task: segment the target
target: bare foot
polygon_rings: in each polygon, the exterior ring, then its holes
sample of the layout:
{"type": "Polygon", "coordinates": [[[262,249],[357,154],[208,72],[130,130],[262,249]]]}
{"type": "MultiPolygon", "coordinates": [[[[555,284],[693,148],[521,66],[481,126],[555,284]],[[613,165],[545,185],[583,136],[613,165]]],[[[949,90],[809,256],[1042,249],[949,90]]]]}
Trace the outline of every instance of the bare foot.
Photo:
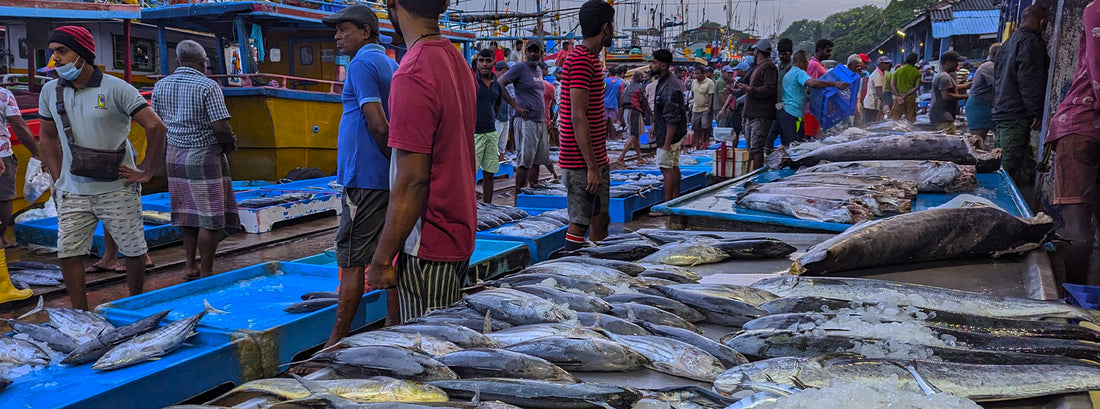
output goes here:
{"type": "Polygon", "coordinates": [[[85,270],[85,273],[114,272],[126,272],[125,268],[117,258],[109,259],[101,259],[85,270]]]}

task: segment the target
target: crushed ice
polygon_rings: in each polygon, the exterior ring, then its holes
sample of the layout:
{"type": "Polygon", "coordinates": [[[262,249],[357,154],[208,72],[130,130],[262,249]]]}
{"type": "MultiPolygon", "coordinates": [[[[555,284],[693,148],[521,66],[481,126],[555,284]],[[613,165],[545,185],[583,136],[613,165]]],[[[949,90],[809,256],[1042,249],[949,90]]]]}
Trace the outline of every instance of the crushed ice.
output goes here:
{"type": "Polygon", "coordinates": [[[936,393],[929,395],[898,387],[898,382],[866,383],[835,381],[828,387],[817,389],[807,389],[779,399],[773,403],[766,403],[759,408],[766,409],[802,409],[806,408],[825,409],[876,408],[889,409],[981,409],[981,406],[970,400],[945,393],[936,393]]]}

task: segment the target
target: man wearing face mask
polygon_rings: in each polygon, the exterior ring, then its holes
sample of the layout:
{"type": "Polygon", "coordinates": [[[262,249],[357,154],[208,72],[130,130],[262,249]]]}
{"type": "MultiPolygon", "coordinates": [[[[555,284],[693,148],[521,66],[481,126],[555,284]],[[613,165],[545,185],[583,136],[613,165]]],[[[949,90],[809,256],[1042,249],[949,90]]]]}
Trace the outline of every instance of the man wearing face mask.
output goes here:
{"type": "MultiPolygon", "coordinates": [[[[399,295],[399,323],[418,317],[427,311],[448,306],[461,299],[460,289],[473,249],[477,223],[474,172],[476,167],[473,136],[476,128],[477,86],[463,57],[440,32],[438,18],[447,8],[448,0],[387,0],[389,17],[396,31],[400,33],[408,50],[391,82],[391,89],[398,90],[389,96],[390,116],[389,145],[393,150],[391,165],[390,200],[382,233],[367,274],[368,284],[375,289],[396,288],[399,295]]],[[[541,119],[544,114],[540,108],[533,114],[541,119]]]]}
{"type": "Polygon", "coordinates": [[[88,253],[97,222],[102,221],[106,230],[113,236],[126,260],[127,279],[130,295],[143,292],[146,245],[141,214],[140,184],[148,181],[163,169],[166,127],[159,117],[134,87],[113,76],[105,75],[94,65],[95,45],[91,33],[81,26],[62,26],[52,32],[48,42],[59,78],[46,84],[40,96],[39,113],[41,118],[40,149],[43,162],[54,178],[59,228],[57,246],[65,284],[74,308],[88,309],[84,272],[81,257],[88,253]],[[140,166],[135,164],[128,138],[132,120],[144,128],[147,141],[145,160],[140,166]]]}
{"type": "Polygon", "coordinates": [[[530,41],[525,48],[525,62],[515,64],[509,71],[498,79],[499,83],[503,86],[514,84],[516,98],[506,97],[505,99],[515,110],[516,114],[512,121],[512,127],[516,148],[516,163],[515,194],[518,198],[521,187],[538,182],[539,165],[553,166],[549,156],[549,149],[544,110],[544,88],[541,71],[539,64],[542,60],[542,50],[538,41],[530,41]]]}

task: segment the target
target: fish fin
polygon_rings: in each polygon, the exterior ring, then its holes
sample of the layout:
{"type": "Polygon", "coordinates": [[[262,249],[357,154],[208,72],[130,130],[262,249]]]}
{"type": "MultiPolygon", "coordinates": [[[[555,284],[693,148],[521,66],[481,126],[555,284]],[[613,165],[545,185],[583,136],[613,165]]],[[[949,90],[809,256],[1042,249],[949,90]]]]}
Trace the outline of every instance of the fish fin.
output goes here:
{"type": "Polygon", "coordinates": [[[492,332],[491,317],[491,310],[487,309],[485,315],[483,326],[483,334],[488,334],[492,332]]]}
{"type": "Polygon", "coordinates": [[[205,309],[205,311],[209,313],[222,314],[226,314],[230,313],[228,311],[220,310],[215,308],[209,303],[207,299],[204,299],[203,302],[205,309]]]}
{"type": "Polygon", "coordinates": [[[419,332],[415,334],[415,336],[414,341],[412,346],[414,350],[419,351],[423,351],[423,338],[419,332]]]}
{"type": "Polygon", "coordinates": [[[148,357],[147,360],[150,361],[157,361],[161,359],[161,357],[148,357]]]}
{"type": "Polygon", "coordinates": [[[797,388],[804,389],[808,389],[811,387],[802,381],[799,379],[797,375],[793,375],[789,377],[789,379],[797,388]]]}
{"type": "Polygon", "coordinates": [[[299,375],[291,373],[291,376],[308,391],[312,394],[330,393],[330,391],[319,383],[315,381],[308,379],[304,378],[299,375]]]}
{"type": "Polygon", "coordinates": [[[604,409],[615,409],[614,407],[609,404],[605,402],[594,401],[588,400],[587,403],[597,406],[604,409]]]}
{"type": "Polygon", "coordinates": [[[481,401],[480,394],[480,389],[477,385],[473,385],[475,386],[475,393],[472,399],[472,403],[475,407],[476,406],[480,405],[481,401]]]}
{"type": "Polygon", "coordinates": [[[20,316],[16,319],[20,319],[20,320],[33,315],[39,312],[44,310],[44,296],[40,296],[37,304],[35,308],[20,316]]]}
{"type": "Polygon", "coordinates": [[[1042,247],[1042,244],[1038,243],[1026,243],[1022,245],[1008,250],[994,252],[992,255],[993,258],[999,258],[1004,255],[1021,254],[1042,247]]]}

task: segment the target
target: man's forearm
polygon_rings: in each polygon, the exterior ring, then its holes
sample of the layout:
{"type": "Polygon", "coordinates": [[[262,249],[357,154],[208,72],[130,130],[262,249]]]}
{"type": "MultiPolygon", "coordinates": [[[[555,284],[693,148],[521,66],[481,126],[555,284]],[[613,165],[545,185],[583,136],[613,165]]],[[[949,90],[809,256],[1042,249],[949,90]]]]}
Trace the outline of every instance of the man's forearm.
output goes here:
{"type": "Polygon", "coordinates": [[[40,147],[40,155],[42,162],[55,180],[61,175],[62,152],[59,139],[56,135],[52,138],[47,137],[45,131],[42,135],[40,147]]]}
{"type": "Polygon", "coordinates": [[[31,153],[32,157],[40,157],[39,153],[38,144],[34,139],[27,125],[23,122],[13,127],[17,138],[24,147],[31,153]]]}
{"type": "Polygon", "coordinates": [[[391,158],[391,149],[388,145],[388,126],[370,130],[371,137],[380,150],[386,158],[391,158]]]}
{"type": "Polygon", "coordinates": [[[676,133],[677,129],[677,125],[673,125],[669,124],[671,125],[666,125],[666,134],[664,140],[664,144],[663,149],[668,150],[670,149],[672,144],[671,141],[676,133]]]}
{"type": "Polygon", "coordinates": [[[158,175],[162,172],[165,158],[166,140],[166,130],[163,126],[151,129],[147,129],[147,142],[145,158],[142,164],[142,170],[151,175],[158,175]]]}
{"type": "MultiPolygon", "coordinates": [[[[392,186],[384,226],[373,258],[375,263],[390,265],[404,246],[405,242],[422,212],[427,200],[428,189],[430,177],[417,175],[412,173],[398,171],[397,177],[392,186]]],[[[403,161],[410,160],[405,155],[398,154],[394,160],[398,161],[397,166],[400,170],[403,161]]]]}

